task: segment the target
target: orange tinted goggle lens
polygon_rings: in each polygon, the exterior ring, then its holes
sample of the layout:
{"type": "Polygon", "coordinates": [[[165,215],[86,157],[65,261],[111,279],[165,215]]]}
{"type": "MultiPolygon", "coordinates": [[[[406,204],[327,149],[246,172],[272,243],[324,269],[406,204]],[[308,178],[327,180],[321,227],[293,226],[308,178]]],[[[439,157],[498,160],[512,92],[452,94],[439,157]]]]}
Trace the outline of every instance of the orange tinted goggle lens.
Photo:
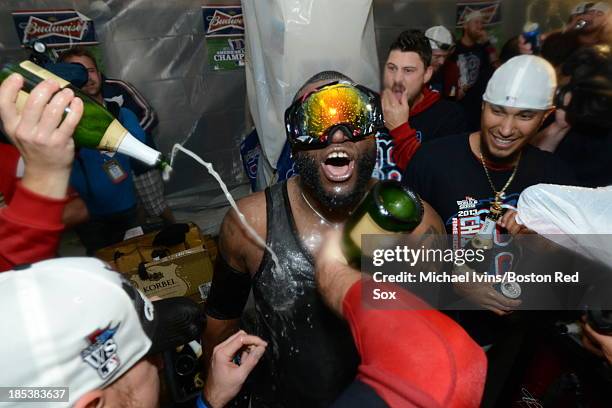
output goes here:
{"type": "Polygon", "coordinates": [[[304,127],[303,131],[308,133],[312,137],[322,140],[326,139],[328,130],[334,126],[341,124],[351,125],[352,128],[359,129],[363,129],[367,126],[368,118],[367,114],[373,109],[368,100],[356,88],[342,84],[336,84],[313,94],[308,97],[303,106],[304,116],[305,121],[303,123],[304,127]]]}

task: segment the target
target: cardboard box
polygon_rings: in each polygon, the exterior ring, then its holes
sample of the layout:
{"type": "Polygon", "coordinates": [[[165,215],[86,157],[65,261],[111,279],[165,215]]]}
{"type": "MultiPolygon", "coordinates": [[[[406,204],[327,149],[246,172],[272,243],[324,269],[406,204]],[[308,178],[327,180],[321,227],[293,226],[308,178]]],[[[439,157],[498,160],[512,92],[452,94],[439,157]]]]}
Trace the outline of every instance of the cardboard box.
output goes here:
{"type": "Polygon", "coordinates": [[[131,274],[138,271],[138,267],[142,263],[152,262],[154,252],[162,253],[166,256],[190,249],[196,248],[200,248],[204,245],[205,241],[198,226],[191,222],[189,230],[186,234],[184,242],[173,246],[154,246],[153,242],[159,231],[157,231],[127,240],[121,242],[104,248],[96,252],[96,257],[109,263],[113,268],[122,273],[131,274]]]}
{"type": "Polygon", "coordinates": [[[130,239],[102,249],[96,252],[96,257],[109,263],[118,271],[127,275],[134,285],[149,297],[154,296],[165,298],[180,296],[190,297],[197,302],[201,302],[206,299],[212,278],[214,260],[217,252],[216,242],[209,235],[203,236],[198,226],[190,223],[190,228],[186,235],[184,242],[173,246],[154,246],[153,242],[158,231],[130,239]],[[168,255],[158,259],[153,259],[153,253],[163,253],[168,255]],[[139,270],[143,265],[146,272],[139,274],[139,270]]]}
{"type": "Polygon", "coordinates": [[[206,285],[212,280],[213,268],[207,249],[201,247],[186,250],[169,256],[156,261],[144,264],[149,278],[143,280],[137,272],[129,274],[128,279],[148,297],[155,296],[166,298],[181,296],[189,297],[198,302],[204,301],[200,291],[204,291],[207,296],[206,285]]]}

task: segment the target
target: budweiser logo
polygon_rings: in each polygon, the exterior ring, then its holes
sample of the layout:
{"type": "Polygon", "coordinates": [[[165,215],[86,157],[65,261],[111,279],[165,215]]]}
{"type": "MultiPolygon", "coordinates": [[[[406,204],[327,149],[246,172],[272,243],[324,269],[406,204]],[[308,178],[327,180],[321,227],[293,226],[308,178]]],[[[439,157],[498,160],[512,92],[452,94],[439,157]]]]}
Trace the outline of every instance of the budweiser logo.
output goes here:
{"type": "Polygon", "coordinates": [[[493,20],[501,4],[495,3],[485,7],[474,9],[468,6],[465,7],[458,22],[461,26],[464,22],[466,17],[471,13],[475,11],[479,11],[483,17],[483,24],[487,25],[493,23],[493,20]]]}
{"type": "Polygon", "coordinates": [[[209,23],[207,34],[213,33],[222,30],[230,28],[236,28],[234,29],[244,30],[243,14],[231,15],[218,10],[215,10],[214,14],[208,17],[209,23]]]}
{"type": "Polygon", "coordinates": [[[41,39],[54,36],[66,38],[74,40],[82,40],[87,30],[87,22],[82,20],[78,17],[74,17],[69,19],[63,20],[56,22],[47,21],[33,16],[30,16],[24,31],[24,42],[35,39],[41,39]]]}

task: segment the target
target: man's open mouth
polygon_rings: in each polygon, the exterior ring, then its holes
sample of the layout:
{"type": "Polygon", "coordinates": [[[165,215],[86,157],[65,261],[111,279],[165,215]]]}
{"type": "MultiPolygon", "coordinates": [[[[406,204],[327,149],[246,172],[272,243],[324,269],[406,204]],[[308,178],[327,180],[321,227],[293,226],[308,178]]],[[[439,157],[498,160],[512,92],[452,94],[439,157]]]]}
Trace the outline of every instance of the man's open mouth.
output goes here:
{"type": "Polygon", "coordinates": [[[343,150],[335,150],[330,152],[322,163],[323,172],[328,180],[335,182],[343,182],[350,178],[353,173],[355,162],[347,152],[343,150]]]}
{"type": "Polygon", "coordinates": [[[512,146],[517,139],[518,138],[504,138],[496,136],[492,134],[491,133],[491,138],[493,142],[494,145],[499,149],[506,149],[512,146]]]}

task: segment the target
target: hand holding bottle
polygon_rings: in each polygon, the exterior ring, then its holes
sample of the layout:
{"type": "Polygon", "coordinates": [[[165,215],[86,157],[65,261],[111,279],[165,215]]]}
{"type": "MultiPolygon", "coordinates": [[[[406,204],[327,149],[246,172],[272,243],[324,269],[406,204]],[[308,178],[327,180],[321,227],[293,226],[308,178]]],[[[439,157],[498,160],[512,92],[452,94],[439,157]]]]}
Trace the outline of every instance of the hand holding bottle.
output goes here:
{"type": "Polygon", "coordinates": [[[324,301],[337,315],[342,316],[342,303],[347,292],[354,283],[362,277],[359,271],[348,266],[346,258],[343,252],[341,244],[343,235],[340,231],[330,230],[327,234],[320,251],[316,256],[315,273],[315,281],[319,292],[324,301]]]}
{"type": "Polygon", "coordinates": [[[43,81],[33,89],[27,100],[23,110],[19,113],[16,102],[18,94],[24,83],[23,77],[19,75],[11,75],[0,85],[0,116],[5,132],[20,152],[25,162],[25,172],[22,183],[28,189],[44,196],[60,199],[65,197],[74,154],[74,142],[72,136],[83,114],[83,103],[69,88],[57,93],[61,85],[52,80],[43,81]],[[64,117],[64,111],[68,106],[71,111],[64,117]]]}
{"type": "Polygon", "coordinates": [[[491,283],[469,282],[467,283],[454,283],[453,286],[455,293],[475,304],[477,304],[487,309],[500,316],[506,315],[510,313],[521,305],[521,300],[515,299],[511,299],[503,295],[496,290],[491,283]]]}
{"type": "Polygon", "coordinates": [[[242,329],[218,345],[214,348],[208,374],[203,391],[205,397],[211,408],[223,407],[239,392],[245,380],[257,364],[264,353],[267,346],[266,342],[257,336],[249,335],[245,332],[242,329]],[[240,356],[240,365],[235,364],[237,354],[240,356]]]}

